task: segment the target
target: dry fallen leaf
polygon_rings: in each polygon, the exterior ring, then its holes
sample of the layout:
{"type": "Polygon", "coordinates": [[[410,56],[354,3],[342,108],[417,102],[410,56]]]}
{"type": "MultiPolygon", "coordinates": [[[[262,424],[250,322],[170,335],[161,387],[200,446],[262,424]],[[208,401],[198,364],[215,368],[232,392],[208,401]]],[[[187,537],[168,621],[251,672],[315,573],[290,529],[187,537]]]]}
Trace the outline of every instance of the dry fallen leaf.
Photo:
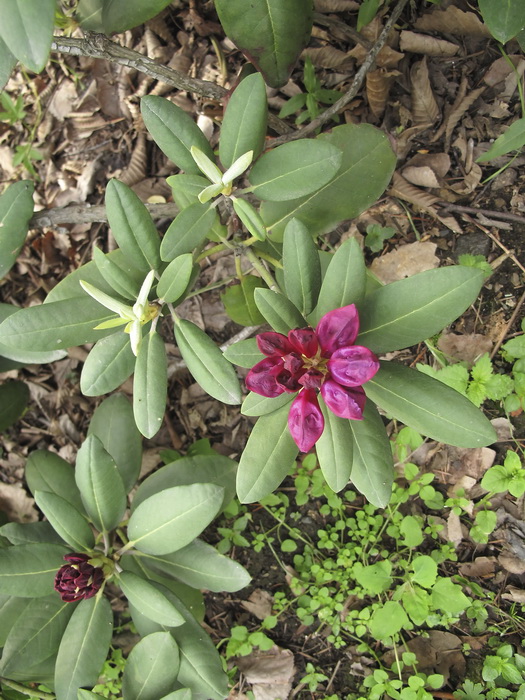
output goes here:
{"type": "Polygon", "coordinates": [[[433,8],[418,19],[414,24],[415,29],[426,31],[435,31],[441,33],[449,33],[455,35],[464,35],[483,38],[490,38],[491,36],[489,31],[474,12],[465,12],[452,5],[444,9],[440,8],[433,8]]]}
{"type": "Polygon", "coordinates": [[[268,651],[256,651],[247,656],[236,658],[236,664],[247,680],[251,685],[256,700],[282,700],[288,697],[292,687],[292,681],[296,671],[293,654],[289,649],[282,649],[275,645],[268,651]]]}
{"type": "Polygon", "coordinates": [[[433,243],[429,242],[416,241],[416,242],[404,245],[374,260],[371,265],[371,271],[385,284],[406,278],[423,271],[439,267],[439,259],[435,254],[437,246],[433,243]]]}
{"type": "Polygon", "coordinates": [[[410,71],[411,89],[412,113],[414,124],[433,124],[438,120],[439,114],[439,109],[435,99],[429,77],[427,62],[425,57],[421,61],[414,63],[410,71]]]}
{"type": "Polygon", "coordinates": [[[458,52],[459,48],[456,44],[442,39],[438,39],[427,35],[415,33],[415,32],[404,30],[400,34],[400,49],[407,52],[416,53],[438,57],[448,57],[453,56],[458,52]]]}
{"type": "Polygon", "coordinates": [[[402,174],[405,179],[412,184],[417,186],[429,188],[440,188],[441,184],[433,169],[428,166],[422,166],[418,167],[414,166],[407,166],[402,170],[402,174]]]}
{"type": "Polygon", "coordinates": [[[396,70],[388,70],[384,68],[380,68],[376,70],[368,72],[366,76],[366,92],[371,112],[375,118],[379,118],[383,113],[386,107],[391,85],[395,77],[400,75],[400,72],[396,70]]]}
{"type": "Polygon", "coordinates": [[[462,448],[446,445],[442,445],[441,449],[435,452],[427,466],[429,470],[435,473],[439,473],[439,477],[442,483],[451,484],[455,484],[466,475],[478,481],[482,478],[487,469],[491,467],[495,460],[496,452],[489,448],[462,448]]]}
{"type": "Polygon", "coordinates": [[[389,191],[390,196],[394,196],[409,202],[423,210],[443,223],[448,228],[457,233],[461,233],[461,228],[453,216],[449,215],[440,215],[436,206],[440,201],[437,197],[421,190],[411,184],[398,173],[394,173],[392,185],[389,191]]]}
{"type": "Polygon", "coordinates": [[[241,601],[241,606],[256,617],[261,620],[271,615],[272,612],[273,600],[272,596],[266,591],[256,588],[246,601],[241,601]]]}
{"type": "Polygon", "coordinates": [[[33,522],[38,520],[38,513],[34,505],[34,501],[20,485],[11,485],[0,482],[0,512],[4,512],[10,521],[22,523],[29,522],[33,522]]]}
{"type": "Polygon", "coordinates": [[[495,571],[496,561],[496,557],[489,557],[481,556],[476,558],[473,562],[465,562],[458,567],[461,574],[466,577],[479,577],[477,578],[489,577],[493,575],[495,571]]]}
{"type": "Polygon", "coordinates": [[[521,604],[525,604],[525,590],[514,586],[507,586],[506,591],[501,597],[506,600],[508,600],[512,602],[516,602],[521,604]]]}
{"type": "Polygon", "coordinates": [[[525,574],[525,561],[522,559],[509,552],[499,554],[498,561],[499,565],[509,573],[517,575],[525,574]]]}
{"type": "Polygon", "coordinates": [[[456,549],[463,539],[464,535],[463,534],[462,526],[460,518],[455,512],[451,510],[447,519],[447,539],[453,544],[456,549]]]}
{"type": "Polygon", "coordinates": [[[330,46],[325,46],[320,48],[309,48],[304,50],[301,55],[303,59],[307,57],[310,58],[314,66],[330,69],[346,70],[352,68],[353,62],[347,53],[330,46]]]}
{"type": "Polygon", "coordinates": [[[486,353],[491,351],[493,346],[492,340],[484,335],[476,333],[466,334],[460,334],[444,331],[438,340],[437,346],[448,358],[460,362],[466,362],[469,368],[473,366],[477,359],[486,353]]]}

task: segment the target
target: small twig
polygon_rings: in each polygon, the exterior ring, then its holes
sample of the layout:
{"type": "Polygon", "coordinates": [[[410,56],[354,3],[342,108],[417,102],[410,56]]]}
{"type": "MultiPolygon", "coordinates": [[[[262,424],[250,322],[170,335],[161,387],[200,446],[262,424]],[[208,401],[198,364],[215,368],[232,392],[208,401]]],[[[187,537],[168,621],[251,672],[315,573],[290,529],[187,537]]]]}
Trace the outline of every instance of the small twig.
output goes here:
{"type": "MultiPolygon", "coordinates": [[[[29,229],[40,229],[50,227],[55,227],[67,224],[81,224],[107,222],[106,207],[102,205],[90,206],[86,204],[78,204],[58,208],[42,210],[35,213],[31,219],[29,225],[29,229]]],[[[145,204],[149,212],[153,219],[174,218],[180,211],[178,206],[174,203],[160,203],[156,204],[145,204]]]]}
{"type": "Polygon", "coordinates": [[[290,134],[286,134],[273,140],[272,147],[307,136],[313,133],[333,116],[345,107],[357,94],[361,88],[367,73],[371,70],[377,56],[386,43],[389,33],[401,14],[408,0],[400,0],[391,15],[377,40],[364,61],[362,65],[356,74],[349,89],[342,97],[326,110],[304,127],[290,134]]]}
{"type": "Polygon", "coordinates": [[[365,49],[370,51],[373,47],[373,43],[360,34],[359,32],[342,21],[331,16],[327,16],[316,12],[314,15],[314,22],[323,26],[337,29],[343,33],[355,43],[362,45],[365,49]]]}
{"type": "Polygon", "coordinates": [[[440,208],[450,211],[454,211],[462,213],[477,214],[481,214],[485,216],[512,221],[525,225],[525,217],[507,212],[502,212],[498,211],[458,205],[451,203],[443,203],[440,208]]]}
{"type": "Polygon", "coordinates": [[[495,355],[498,351],[504,341],[509,329],[511,328],[518,315],[521,308],[525,300],[525,291],[521,297],[516,306],[508,322],[503,330],[500,334],[492,351],[490,355],[490,359],[493,359],[495,355]]]}
{"type": "MultiPolygon", "coordinates": [[[[189,77],[169,67],[157,63],[147,56],[128,48],[124,47],[102,34],[91,32],[85,32],[84,38],[63,37],[55,36],[51,46],[52,51],[79,56],[86,56],[106,60],[135,69],[155,79],[178,89],[194,93],[206,98],[222,102],[228,91],[223,87],[211,82],[189,77]]],[[[293,130],[290,126],[274,115],[269,114],[269,126],[279,134],[285,134],[293,130]]]]}
{"type": "Polygon", "coordinates": [[[517,258],[513,251],[506,247],[489,229],[484,226],[478,221],[474,219],[465,213],[464,218],[470,222],[486,234],[497,246],[502,249],[514,263],[525,274],[525,268],[517,258]]]}

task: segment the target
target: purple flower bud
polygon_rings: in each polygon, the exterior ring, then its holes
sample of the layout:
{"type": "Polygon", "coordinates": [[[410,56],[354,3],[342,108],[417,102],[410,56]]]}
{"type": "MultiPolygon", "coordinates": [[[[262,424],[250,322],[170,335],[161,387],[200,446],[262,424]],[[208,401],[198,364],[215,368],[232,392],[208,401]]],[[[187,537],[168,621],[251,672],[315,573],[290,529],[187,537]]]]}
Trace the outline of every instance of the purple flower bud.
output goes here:
{"type": "Polygon", "coordinates": [[[359,330],[359,319],[357,310],[354,304],[352,304],[329,312],[322,317],[319,322],[316,329],[316,334],[322,349],[322,353],[324,357],[330,357],[338,349],[344,347],[351,346],[356,338],[359,330]]]}
{"type": "Polygon", "coordinates": [[[355,387],[360,386],[372,378],[378,372],[380,365],[378,359],[368,348],[361,346],[342,347],[335,351],[327,364],[328,369],[333,379],[340,384],[347,387],[355,387]]]}
{"type": "Polygon", "coordinates": [[[324,418],[318,403],[316,392],[312,389],[303,389],[292,402],[288,418],[288,426],[293,439],[301,452],[308,452],[321,436],[324,428],[324,418]]]}
{"type": "Polygon", "coordinates": [[[59,593],[63,601],[68,602],[74,602],[93,597],[100,589],[104,580],[104,574],[103,570],[88,563],[91,556],[82,553],[67,554],[63,557],[68,563],[60,568],[56,575],[54,585],[55,590],[59,593]]]}

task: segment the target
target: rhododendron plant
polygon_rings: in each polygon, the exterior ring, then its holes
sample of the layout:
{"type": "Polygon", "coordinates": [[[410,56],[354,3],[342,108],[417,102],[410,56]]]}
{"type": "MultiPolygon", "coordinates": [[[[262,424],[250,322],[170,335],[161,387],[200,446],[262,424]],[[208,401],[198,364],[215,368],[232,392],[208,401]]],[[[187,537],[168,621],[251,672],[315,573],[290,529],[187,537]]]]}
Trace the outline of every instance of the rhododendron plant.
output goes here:
{"type": "Polygon", "coordinates": [[[351,305],[331,311],[322,317],[315,330],[311,328],[291,330],[287,336],[272,331],[257,335],[257,347],[267,358],[256,364],[246,376],[246,385],[252,391],[268,398],[277,397],[285,392],[297,394],[291,405],[288,420],[289,430],[300,451],[305,452],[310,450],[322,434],[325,423],[317,398],[318,389],[328,407],[337,417],[361,421],[366,398],[362,385],[375,375],[380,366],[377,357],[366,347],[353,344],[359,332],[359,317],[355,304],[351,305]]]}

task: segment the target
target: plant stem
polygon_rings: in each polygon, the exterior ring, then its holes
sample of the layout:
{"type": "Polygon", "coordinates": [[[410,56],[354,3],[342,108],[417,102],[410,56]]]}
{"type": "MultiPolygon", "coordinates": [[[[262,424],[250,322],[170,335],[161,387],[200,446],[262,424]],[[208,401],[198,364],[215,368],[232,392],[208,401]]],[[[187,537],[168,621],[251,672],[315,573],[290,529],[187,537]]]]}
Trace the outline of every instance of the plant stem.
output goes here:
{"type": "Polygon", "coordinates": [[[272,291],[280,292],[281,291],[279,287],[273,277],[259,258],[250,247],[246,251],[246,255],[249,260],[254,268],[272,291]]]}
{"type": "Polygon", "coordinates": [[[55,695],[27,688],[27,687],[9,680],[2,677],[0,680],[2,684],[26,695],[30,697],[38,698],[42,700],[55,700],[55,695]]]}

